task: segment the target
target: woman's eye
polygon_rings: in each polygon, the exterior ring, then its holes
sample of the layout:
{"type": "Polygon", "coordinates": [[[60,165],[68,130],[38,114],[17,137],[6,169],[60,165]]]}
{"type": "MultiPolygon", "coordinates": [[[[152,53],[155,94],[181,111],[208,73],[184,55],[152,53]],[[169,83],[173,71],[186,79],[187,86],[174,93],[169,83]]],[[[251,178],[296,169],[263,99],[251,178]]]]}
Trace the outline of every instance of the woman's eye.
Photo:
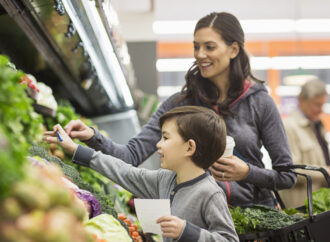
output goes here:
{"type": "Polygon", "coordinates": [[[198,46],[194,45],[194,50],[196,51],[200,48],[198,46]]]}
{"type": "Polygon", "coordinates": [[[214,50],[216,48],[213,46],[207,46],[207,49],[210,50],[214,50]]]}

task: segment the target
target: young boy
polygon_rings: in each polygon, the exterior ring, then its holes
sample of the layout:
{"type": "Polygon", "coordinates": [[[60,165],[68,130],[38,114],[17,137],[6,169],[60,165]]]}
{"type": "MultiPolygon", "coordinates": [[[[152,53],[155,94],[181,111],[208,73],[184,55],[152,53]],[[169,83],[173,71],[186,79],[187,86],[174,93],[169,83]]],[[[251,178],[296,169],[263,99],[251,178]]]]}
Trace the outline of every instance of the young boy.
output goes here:
{"type": "Polygon", "coordinates": [[[65,132],[60,125],[54,125],[54,131],[45,132],[44,140],[50,143],[59,143],[65,151],[73,155],[72,162],[92,168],[112,180],[140,198],[157,199],[171,199],[171,216],[163,216],[156,221],[161,225],[164,241],[204,241],[239,241],[228,209],[224,192],[217,184],[212,176],[205,170],[224,153],[226,142],[226,130],[224,121],[213,111],[204,107],[190,106],[181,106],[171,110],[160,117],[159,124],[162,134],[161,140],[157,144],[162,169],[156,170],[150,170],[134,167],[121,160],[94,150],[87,147],[75,144],[65,132]],[[62,137],[62,143],[56,138],[56,130],[62,137]]]}

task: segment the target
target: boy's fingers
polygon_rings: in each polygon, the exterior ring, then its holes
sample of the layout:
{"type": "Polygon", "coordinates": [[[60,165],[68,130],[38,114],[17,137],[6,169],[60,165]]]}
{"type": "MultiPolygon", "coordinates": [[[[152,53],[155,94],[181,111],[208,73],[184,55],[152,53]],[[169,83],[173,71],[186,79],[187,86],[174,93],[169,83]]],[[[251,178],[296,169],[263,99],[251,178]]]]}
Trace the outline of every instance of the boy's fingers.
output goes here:
{"type": "Polygon", "coordinates": [[[167,221],[170,221],[171,219],[171,217],[169,216],[163,216],[159,218],[158,218],[156,222],[159,223],[167,221]]]}
{"type": "Polygon", "coordinates": [[[161,222],[161,228],[164,229],[168,229],[172,227],[173,227],[173,223],[169,222],[161,222]]]}

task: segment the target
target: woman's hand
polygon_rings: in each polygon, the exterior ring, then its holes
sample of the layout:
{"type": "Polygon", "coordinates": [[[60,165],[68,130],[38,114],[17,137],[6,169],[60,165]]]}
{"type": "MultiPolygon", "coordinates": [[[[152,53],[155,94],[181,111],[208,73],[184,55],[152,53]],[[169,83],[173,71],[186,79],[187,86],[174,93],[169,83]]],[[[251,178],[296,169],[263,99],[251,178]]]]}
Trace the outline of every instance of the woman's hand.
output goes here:
{"type": "Polygon", "coordinates": [[[84,141],[88,140],[94,136],[94,134],[95,134],[93,129],[87,126],[80,120],[71,120],[64,128],[65,132],[73,139],[76,138],[80,140],[80,141],[84,141]]]}
{"type": "Polygon", "coordinates": [[[210,168],[210,170],[214,178],[219,181],[239,181],[243,179],[248,175],[249,169],[249,165],[237,157],[235,156],[231,156],[233,157],[219,158],[210,168]]]}
{"type": "Polygon", "coordinates": [[[54,143],[58,144],[63,148],[64,152],[68,153],[69,154],[73,154],[77,148],[78,146],[77,144],[72,141],[72,140],[64,130],[59,124],[58,124],[53,127],[53,131],[45,131],[44,134],[43,140],[47,142],[48,143],[54,143]],[[60,136],[60,138],[59,138],[58,134],[61,135],[60,136]],[[56,132],[58,132],[59,133],[57,134],[56,132]],[[60,140],[61,137],[62,141],[60,140]]]}
{"type": "Polygon", "coordinates": [[[185,225],[185,221],[175,216],[163,216],[159,218],[157,218],[159,219],[155,222],[160,224],[163,235],[163,236],[175,239],[179,238],[179,237],[182,233],[183,229],[185,225]]]}

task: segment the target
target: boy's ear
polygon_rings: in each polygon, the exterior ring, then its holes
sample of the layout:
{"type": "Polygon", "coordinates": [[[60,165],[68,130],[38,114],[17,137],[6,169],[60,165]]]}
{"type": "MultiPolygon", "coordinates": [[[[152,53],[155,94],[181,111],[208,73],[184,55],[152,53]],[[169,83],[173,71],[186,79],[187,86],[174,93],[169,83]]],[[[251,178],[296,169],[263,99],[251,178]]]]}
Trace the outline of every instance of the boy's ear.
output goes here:
{"type": "Polygon", "coordinates": [[[193,156],[196,150],[196,144],[194,140],[193,139],[189,139],[187,142],[187,146],[186,155],[189,156],[193,156]]]}

